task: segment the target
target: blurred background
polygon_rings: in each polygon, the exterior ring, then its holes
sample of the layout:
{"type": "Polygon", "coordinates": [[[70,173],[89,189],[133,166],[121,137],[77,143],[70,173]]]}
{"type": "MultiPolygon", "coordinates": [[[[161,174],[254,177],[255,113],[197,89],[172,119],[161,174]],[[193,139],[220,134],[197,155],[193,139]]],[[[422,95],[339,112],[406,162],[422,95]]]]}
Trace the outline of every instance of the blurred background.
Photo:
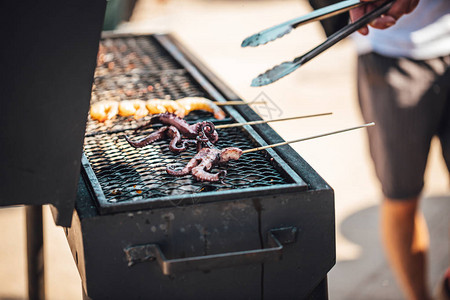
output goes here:
{"type": "MultiPolygon", "coordinates": [[[[143,33],[171,32],[245,101],[265,98],[270,104],[270,110],[255,106],[254,109],[266,119],[316,113],[333,112],[331,116],[272,124],[273,128],[286,140],[298,138],[358,125],[363,122],[359,112],[355,84],[356,52],[350,39],[345,40],[319,56],[289,76],[267,87],[251,88],[250,83],[254,77],[275,65],[303,54],[324,40],[325,36],[318,22],[303,26],[278,41],[256,48],[240,48],[241,41],[246,37],[260,30],[306,13],[312,10],[306,0],[246,0],[110,0],[108,6],[104,29],[120,32],[143,33]]],[[[337,264],[329,274],[329,299],[402,299],[400,291],[389,269],[379,242],[378,225],[378,209],[381,193],[374,174],[366,143],[365,130],[303,142],[291,146],[335,189],[337,257],[337,264]]],[[[429,282],[433,289],[449,264],[449,227],[450,195],[448,187],[448,173],[441,157],[439,143],[435,140],[432,145],[426,175],[426,184],[423,196],[422,207],[430,230],[431,246],[429,264],[430,273],[429,282]]],[[[27,291],[26,274],[25,215],[23,207],[0,208],[0,300],[26,299],[27,291]]],[[[82,299],[81,282],[62,228],[55,226],[48,207],[44,209],[45,242],[46,290],[47,299],[82,299]]]]}

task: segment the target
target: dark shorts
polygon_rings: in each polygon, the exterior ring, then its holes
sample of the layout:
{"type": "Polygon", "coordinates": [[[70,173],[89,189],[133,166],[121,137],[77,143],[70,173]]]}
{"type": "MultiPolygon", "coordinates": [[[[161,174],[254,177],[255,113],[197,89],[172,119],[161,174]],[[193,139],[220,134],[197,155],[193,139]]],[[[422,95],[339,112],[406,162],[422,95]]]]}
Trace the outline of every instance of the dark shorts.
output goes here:
{"type": "Polygon", "coordinates": [[[405,58],[395,58],[385,57],[375,53],[361,55],[358,59],[358,89],[361,111],[366,122],[376,122],[375,126],[368,129],[370,150],[375,166],[376,173],[382,185],[383,192],[386,197],[394,199],[405,199],[419,196],[424,184],[424,173],[432,137],[436,135],[440,138],[444,159],[450,171],[450,56],[422,61],[418,61],[405,58]]]}

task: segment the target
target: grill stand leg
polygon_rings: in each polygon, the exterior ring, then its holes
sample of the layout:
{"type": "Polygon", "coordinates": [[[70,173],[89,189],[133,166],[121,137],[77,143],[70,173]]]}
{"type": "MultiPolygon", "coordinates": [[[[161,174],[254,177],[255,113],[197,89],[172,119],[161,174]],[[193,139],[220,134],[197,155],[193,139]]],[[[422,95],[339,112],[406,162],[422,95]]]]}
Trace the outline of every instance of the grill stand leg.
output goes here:
{"type": "Polygon", "coordinates": [[[28,292],[29,300],[45,300],[44,264],[43,233],[43,228],[42,205],[31,205],[26,207],[26,219],[27,241],[27,252],[28,274],[28,292]]]}

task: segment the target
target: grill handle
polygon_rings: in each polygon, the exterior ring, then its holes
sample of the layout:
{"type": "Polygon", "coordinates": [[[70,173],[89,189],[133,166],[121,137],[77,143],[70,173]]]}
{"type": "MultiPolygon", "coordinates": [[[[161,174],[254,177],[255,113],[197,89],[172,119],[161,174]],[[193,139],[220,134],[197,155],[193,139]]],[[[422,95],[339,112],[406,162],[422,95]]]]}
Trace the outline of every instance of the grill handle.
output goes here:
{"type": "Polygon", "coordinates": [[[167,259],[161,250],[158,244],[151,244],[132,246],[124,249],[129,267],[140,262],[151,261],[156,259],[164,275],[172,275],[183,272],[200,270],[204,271],[218,268],[222,268],[248,264],[263,263],[271,261],[279,261],[282,257],[283,245],[295,242],[297,228],[293,227],[287,227],[283,228],[273,229],[268,232],[268,244],[270,248],[243,251],[239,251],[226,253],[184,258],[171,259],[167,259]]]}

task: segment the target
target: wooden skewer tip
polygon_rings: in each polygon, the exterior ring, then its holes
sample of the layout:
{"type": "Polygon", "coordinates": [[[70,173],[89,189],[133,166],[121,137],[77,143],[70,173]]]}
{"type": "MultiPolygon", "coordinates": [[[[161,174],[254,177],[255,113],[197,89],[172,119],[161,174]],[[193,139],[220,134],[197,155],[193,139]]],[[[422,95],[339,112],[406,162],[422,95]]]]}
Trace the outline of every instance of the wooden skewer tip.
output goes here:
{"type": "Polygon", "coordinates": [[[345,132],[362,128],[367,127],[373,126],[376,124],[373,122],[365,124],[359,126],[348,128],[336,131],[326,133],[318,135],[308,137],[295,140],[288,141],[270,145],[253,148],[251,149],[243,150],[242,154],[258,151],[285,145],[298,142],[304,141],[327,136],[345,132]]]}
{"type": "Polygon", "coordinates": [[[247,105],[260,104],[264,104],[267,102],[265,101],[258,101],[252,102],[238,101],[234,101],[220,102],[212,101],[218,106],[226,106],[243,105],[247,105]]]}
{"type": "Polygon", "coordinates": [[[222,129],[226,128],[239,127],[247,125],[255,125],[268,123],[272,122],[285,121],[298,119],[315,117],[322,116],[331,115],[332,113],[333,112],[328,112],[326,113],[322,113],[310,115],[306,115],[291,117],[282,118],[269,120],[263,120],[253,121],[241,123],[236,123],[220,125],[215,126],[216,129],[222,129]]]}

